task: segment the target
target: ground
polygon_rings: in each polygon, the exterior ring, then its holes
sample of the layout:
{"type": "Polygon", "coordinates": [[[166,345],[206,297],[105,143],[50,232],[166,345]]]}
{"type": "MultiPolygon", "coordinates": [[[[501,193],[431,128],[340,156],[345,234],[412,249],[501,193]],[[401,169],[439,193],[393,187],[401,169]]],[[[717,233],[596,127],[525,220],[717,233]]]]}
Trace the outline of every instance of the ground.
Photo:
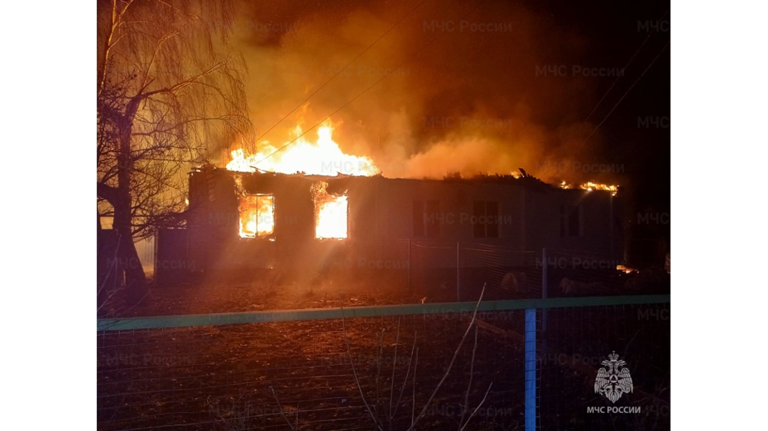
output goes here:
{"type": "MultiPolygon", "coordinates": [[[[475,348],[474,330],[466,338],[450,371],[446,373],[471,319],[469,314],[434,315],[193,327],[176,329],[103,332],[98,334],[98,429],[282,429],[289,430],[374,429],[374,416],[384,429],[408,430],[412,414],[417,417],[443,376],[447,376],[416,428],[428,430],[458,429],[464,406],[477,407],[490,384],[492,390],[466,429],[481,430],[524,429],[524,311],[481,313],[475,348]]],[[[538,313],[539,330],[544,319],[549,327],[537,343],[539,423],[550,429],[667,429],[669,421],[669,356],[668,305],[556,309],[538,313]],[[586,406],[608,404],[593,392],[594,374],[611,350],[618,350],[630,365],[638,390],[618,402],[645,407],[643,415],[585,415],[586,406]]],[[[369,281],[335,283],[326,279],[303,284],[286,281],[278,284],[262,278],[243,281],[211,280],[203,284],[152,287],[146,302],[123,310],[122,316],[141,316],[412,303],[420,303],[424,297],[396,284],[388,290],[386,278],[374,277],[369,281]]]]}

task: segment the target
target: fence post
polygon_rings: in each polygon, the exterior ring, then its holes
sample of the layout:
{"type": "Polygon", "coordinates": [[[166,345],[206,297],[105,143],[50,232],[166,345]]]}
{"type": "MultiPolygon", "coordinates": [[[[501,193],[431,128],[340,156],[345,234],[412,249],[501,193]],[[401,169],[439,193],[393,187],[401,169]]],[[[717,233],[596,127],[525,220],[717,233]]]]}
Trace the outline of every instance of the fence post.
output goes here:
{"type": "Polygon", "coordinates": [[[456,254],[457,270],[456,274],[457,290],[457,302],[461,302],[460,291],[460,242],[457,242],[456,247],[456,254]]]}
{"type": "Polygon", "coordinates": [[[532,431],[536,430],[536,414],[537,416],[536,396],[536,309],[525,309],[525,405],[524,403],[525,414],[524,418],[526,431],[532,431]]]}
{"type": "MultiPolygon", "coordinates": [[[[542,298],[547,300],[548,296],[548,272],[547,255],[546,248],[542,248],[542,298]]],[[[543,344],[543,352],[546,352],[547,348],[547,341],[546,337],[547,325],[548,316],[547,315],[548,311],[546,308],[542,310],[542,323],[541,328],[543,344]]]]}
{"type": "Polygon", "coordinates": [[[407,282],[408,292],[412,292],[411,274],[412,268],[412,260],[411,249],[412,247],[411,238],[408,238],[408,249],[407,253],[408,265],[407,282]]]}
{"type": "Polygon", "coordinates": [[[613,209],[613,194],[611,194],[609,204],[610,202],[609,209],[609,218],[610,240],[610,259],[614,259],[614,232],[613,209]]]}
{"type": "Polygon", "coordinates": [[[548,295],[548,290],[547,267],[547,261],[546,248],[542,248],[542,298],[546,299],[548,295]]]}

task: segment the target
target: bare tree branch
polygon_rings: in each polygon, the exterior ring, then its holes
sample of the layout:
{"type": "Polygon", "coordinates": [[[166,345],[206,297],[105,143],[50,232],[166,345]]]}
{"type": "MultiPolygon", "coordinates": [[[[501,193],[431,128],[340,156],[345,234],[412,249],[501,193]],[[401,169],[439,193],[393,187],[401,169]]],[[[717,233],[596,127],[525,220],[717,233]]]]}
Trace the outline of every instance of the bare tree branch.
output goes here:
{"type": "Polygon", "coordinates": [[[349,340],[346,329],[345,319],[343,315],[343,306],[342,309],[342,328],[346,346],[346,350],[352,369],[354,378],[360,394],[364,404],[369,414],[369,415],[379,431],[383,431],[383,428],[370,406],[366,399],[360,383],[360,381],[352,358],[349,340]]]}
{"type": "Polygon", "coordinates": [[[475,325],[474,338],[474,344],[472,352],[472,356],[470,364],[470,372],[469,379],[466,392],[465,393],[465,398],[459,423],[460,430],[461,429],[464,422],[464,418],[467,411],[469,407],[469,395],[471,388],[473,378],[474,370],[475,357],[477,346],[478,327],[475,325]]]}
{"type": "MultiPolygon", "coordinates": [[[[155,228],[183,222],[186,171],[205,154],[212,139],[233,140],[248,133],[247,101],[242,80],[243,61],[241,56],[233,55],[228,42],[234,15],[230,0],[211,2],[203,0],[100,0],[97,4],[97,197],[100,213],[114,214],[113,228],[128,239],[121,244],[121,258],[137,259],[133,238],[150,235],[155,228]]],[[[142,287],[146,284],[143,270],[139,267],[125,271],[126,284],[142,287]]]]}
{"type": "Polygon", "coordinates": [[[415,419],[408,431],[413,430],[420,420],[426,414],[427,410],[435,396],[450,373],[451,369],[466,338],[474,324],[479,306],[482,300],[486,286],[486,284],[484,284],[474,310],[472,318],[459,344],[454,352],[453,356],[445,372],[440,381],[430,396],[419,415],[415,419]]]}
{"type": "Polygon", "coordinates": [[[296,428],[293,425],[290,421],[285,414],[280,401],[278,398],[276,393],[274,387],[270,386],[270,388],[280,410],[280,413],[283,418],[291,429],[295,431],[296,428]]]}
{"type": "Polygon", "coordinates": [[[492,388],[493,382],[491,382],[483,398],[476,408],[473,411],[459,431],[464,431],[466,428],[468,424],[480,408],[483,405],[487,398],[488,394],[492,388]]]}

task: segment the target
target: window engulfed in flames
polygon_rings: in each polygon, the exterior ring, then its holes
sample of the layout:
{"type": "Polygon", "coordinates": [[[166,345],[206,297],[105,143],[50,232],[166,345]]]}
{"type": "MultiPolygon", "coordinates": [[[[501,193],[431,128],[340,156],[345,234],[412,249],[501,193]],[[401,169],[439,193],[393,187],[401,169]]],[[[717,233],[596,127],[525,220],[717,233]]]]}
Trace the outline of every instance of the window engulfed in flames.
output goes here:
{"type": "Polygon", "coordinates": [[[241,238],[251,238],[268,236],[274,233],[274,196],[265,194],[247,194],[240,197],[239,210],[240,224],[239,233],[241,238]]]}
{"type": "Polygon", "coordinates": [[[312,186],[311,190],[314,202],[315,210],[315,237],[319,239],[342,239],[347,238],[348,202],[348,197],[343,195],[335,195],[327,193],[326,189],[328,184],[323,181],[312,186]]]}

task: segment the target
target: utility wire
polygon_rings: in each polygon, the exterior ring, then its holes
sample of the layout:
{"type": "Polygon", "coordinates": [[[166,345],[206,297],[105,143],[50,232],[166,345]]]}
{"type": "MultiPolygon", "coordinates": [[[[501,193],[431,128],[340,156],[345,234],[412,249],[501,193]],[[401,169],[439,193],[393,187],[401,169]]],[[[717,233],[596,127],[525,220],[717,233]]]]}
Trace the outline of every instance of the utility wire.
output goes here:
{"type": "Polygon", "coordinates": [[[621,102],[629,93],[645,74],[651,67],[667,47],[669,46],[670,42],[667,42],[660,52],[656,56],[650,63],[642,73],[633,83],[629,88],[608,113],[605,117],[595,128],[585,140],[586,143],[589,139],[599,128],[607,119],[616,108],[621,102]]]}
{"type": "MultiPolygon", "coordinates": [[[[610,92],[614,87],[618,81],[622,77],[617,77],[612,84],[587,117],[583,122],[582,127],[588,121],[610,92]]],[[[631,58],[624,67],[623,70],[626,70],[648,41],[653,33],[649,33],[643,42],[631,58]]],[[[669,11],[667,11],[661,19],[662,20],[666,17],[669,11]]]]}

